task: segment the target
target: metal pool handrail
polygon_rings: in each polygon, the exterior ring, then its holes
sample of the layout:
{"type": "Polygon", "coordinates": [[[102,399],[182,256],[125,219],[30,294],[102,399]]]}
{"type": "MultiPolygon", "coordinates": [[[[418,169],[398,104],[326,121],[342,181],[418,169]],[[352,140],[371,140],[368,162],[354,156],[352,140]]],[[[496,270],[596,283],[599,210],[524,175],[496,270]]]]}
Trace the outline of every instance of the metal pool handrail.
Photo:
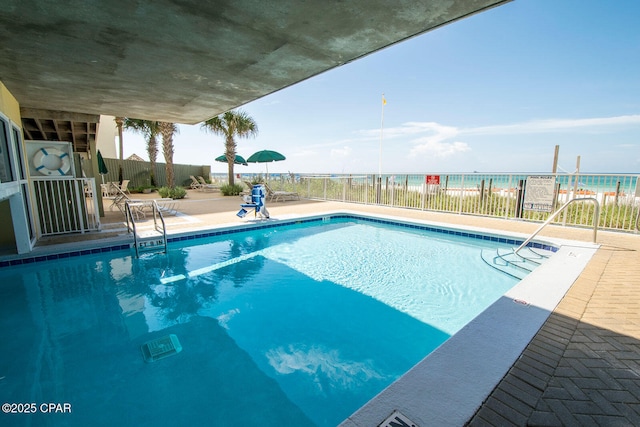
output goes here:
{"type": "Polygon", "coordinates": [[[162,233],[164,248],[164,252],[167,253],[167,243],[166,226],[164,218],[160,210],[156,200],[152,200],[152,205],[154,225],[155,230],[162,233]],[[157,218],[159,216],[161,223],[161,228],[158,227],[157,218]]]}
{"type": "MultiPolygon", "coordinates": [[[[167,245],[166,224],[163,216],[156,201],[152,200],[150,205],[152,209],[154,224],[154,229],[162,235],[162,240],[165,254],[167,251],[167,245]],[[161,224],[160,228],[158,225],[157,218],[159,217],[161,224]]],[[[129,201],[125,202],[125,215],[127,223],[127,231],[133,233],[135,252],[136,250],[136,257],[139,257],[139,250],[138,237],[135,220],[134,220],[129,201]]]]}
{"type": "Polygon", "coordinates": [[[593,221],[593,225],[594,229],[593,234],[593,243],[596,243],[597,231],[600,213],[600,207],[599,203],[597,199],[589,197],[590,198],[579,198],[570,200],[561,207],[552,215],[529,237],[513,252],[516,254],[528,244],[544,227],[550,223],[567,207],[571,204],[575,202],[584,201],[592,201],[595,205],[593,221]]]}
{"type": "Polygon", "coordinates": [[[133,218],[132,212],[128,202],[125,202],[125,216],[127,224],[127,233],[132,232],[134,240],[134,245],[136,252],[136,256],[138,256],[138,247],[136,227],[135,221],[133,218]]]}

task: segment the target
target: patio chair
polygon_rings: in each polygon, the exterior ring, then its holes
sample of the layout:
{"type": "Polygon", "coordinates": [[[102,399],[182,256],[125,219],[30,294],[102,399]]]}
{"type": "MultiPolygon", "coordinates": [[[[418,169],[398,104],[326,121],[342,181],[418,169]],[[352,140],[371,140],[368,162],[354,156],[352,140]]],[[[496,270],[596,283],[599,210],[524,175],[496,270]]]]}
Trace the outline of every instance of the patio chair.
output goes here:
{"type": "Polygon", "coordinates": [[[130,181],[131,180],[123,180],[121,186],[120,184],[119,189],[124,193],[130,195],[130,193],[128,189],[128,185],[130,181]]]}
{"type": "Polygon", "coordinates": [[[103,198],[108,198],[112,196],[111,190],[111,186],[108,182],[107,184],[100,184],[102,195],[103,198]]]}
{"type": "Polygon", "coordinates": [[[280,201],[293,200],[298,200],[301,198],[297,192],[279,191],[274,191],[265,181],[264,185],[268,196],[270,201],[274,201],[276,202],[280,201]]]}

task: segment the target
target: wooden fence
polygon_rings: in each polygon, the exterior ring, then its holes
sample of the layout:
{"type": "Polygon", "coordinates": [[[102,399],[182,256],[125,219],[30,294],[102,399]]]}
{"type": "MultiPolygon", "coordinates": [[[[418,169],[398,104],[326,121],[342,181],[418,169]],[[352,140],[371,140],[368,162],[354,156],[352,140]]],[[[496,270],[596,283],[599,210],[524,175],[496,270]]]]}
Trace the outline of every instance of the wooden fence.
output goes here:
{"type": "MultiPolygon", "coordinates": [[[[130,179],[129,189],[140,187],[150,186],[150,173],[151,169],[150,162],[145,161],[123,160],[122,164],[123,170],[123,179],[130,179]]],[[[189,187],[191,183],[190,175],[201,176],[207,179],[210,177],[211,169],[210,165],[203,165],[199,166],[193,165],[174,164],[175,186],[189,187]]],[[[119,181],[119,172],[120,160],[116,159],[104,158],[108,173],[103,176],[96,174],[96,184],[119,181]]],[[[155,176],[156,186],[161,187],[166,185],[166,164],[157,162],[156,165],[155,176]]]]}

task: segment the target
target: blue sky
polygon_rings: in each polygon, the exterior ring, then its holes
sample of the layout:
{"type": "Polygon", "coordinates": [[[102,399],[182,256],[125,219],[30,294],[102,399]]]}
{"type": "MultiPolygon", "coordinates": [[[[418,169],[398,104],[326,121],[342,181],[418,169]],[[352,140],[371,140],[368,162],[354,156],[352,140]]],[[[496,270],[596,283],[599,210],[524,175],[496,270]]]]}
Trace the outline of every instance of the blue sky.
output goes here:
{"type": "MultiPolygon", "coordinates": [[[[640,16],[640,0],[517,0],[395,45],[240,107],[255,119],[259,128],[258,138],[238,140],[238,153],[246,157],[258,150],[271,149],[283,153],[288,160],[269,164],[269,172],[324,173],[377,173],[380,166],[383,173],[501,172],[551,172],[555,145],[559,145],[559,170],[572,172],[580,155],[582,172],[640,173],[640,28],[636,19],[640,16]],[[383,112],[382,93],[387,101],[383,112]]],[[[212,172],[226,172],[226,165],[212,160],[223,152],[223,138],[203,132],[199,126],[181,125],[175,140],[175,163],[212,164],[212,172]]],[[[125,156],[135,153],[146,159],[143,138],[125,133],[125,156]]],[[[264,165],[236,166],[236,173],[264,173],[264,165]]]]}

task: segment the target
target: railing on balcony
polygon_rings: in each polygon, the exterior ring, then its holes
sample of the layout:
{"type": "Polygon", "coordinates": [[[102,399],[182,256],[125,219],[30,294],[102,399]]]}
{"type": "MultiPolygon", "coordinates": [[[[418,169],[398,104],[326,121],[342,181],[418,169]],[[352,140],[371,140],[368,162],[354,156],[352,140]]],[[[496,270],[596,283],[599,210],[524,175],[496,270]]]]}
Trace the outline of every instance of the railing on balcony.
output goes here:
{"type": "MultiPolygon", "coordinates": [[[[389,206],[423,210],[527,220],[541,222],[547,219],[551,213],[523,210],[523,200],[527,174],[452,174],[384,175],[380,178],[376,175],[309,175],[271,174],[269,183],[274,190],[296,191],[304,198],[389,206]]],[[[640,204],[639,175],[587,174],[556,174],[555,179],[555,203],[552,212],[568,201],[579,197],[593,197],[602,206],[598,227],[604,229],[637,232],[640,204]]],[[[593,228],[594,206],[589,204],[571,205],[553,223],[593,228]]]]}
{"type": "Polygon", "coordinates": [[[90,231],[96,231],[100,229],[98,205],[95,197],[96,189],[94,178],[61,178],[55,179],[37,178],[32,180],[33,188],[32,196],[34,197],[33,204],[41,236],[46,236],[73,233],[84,233],[90,231]]]}

